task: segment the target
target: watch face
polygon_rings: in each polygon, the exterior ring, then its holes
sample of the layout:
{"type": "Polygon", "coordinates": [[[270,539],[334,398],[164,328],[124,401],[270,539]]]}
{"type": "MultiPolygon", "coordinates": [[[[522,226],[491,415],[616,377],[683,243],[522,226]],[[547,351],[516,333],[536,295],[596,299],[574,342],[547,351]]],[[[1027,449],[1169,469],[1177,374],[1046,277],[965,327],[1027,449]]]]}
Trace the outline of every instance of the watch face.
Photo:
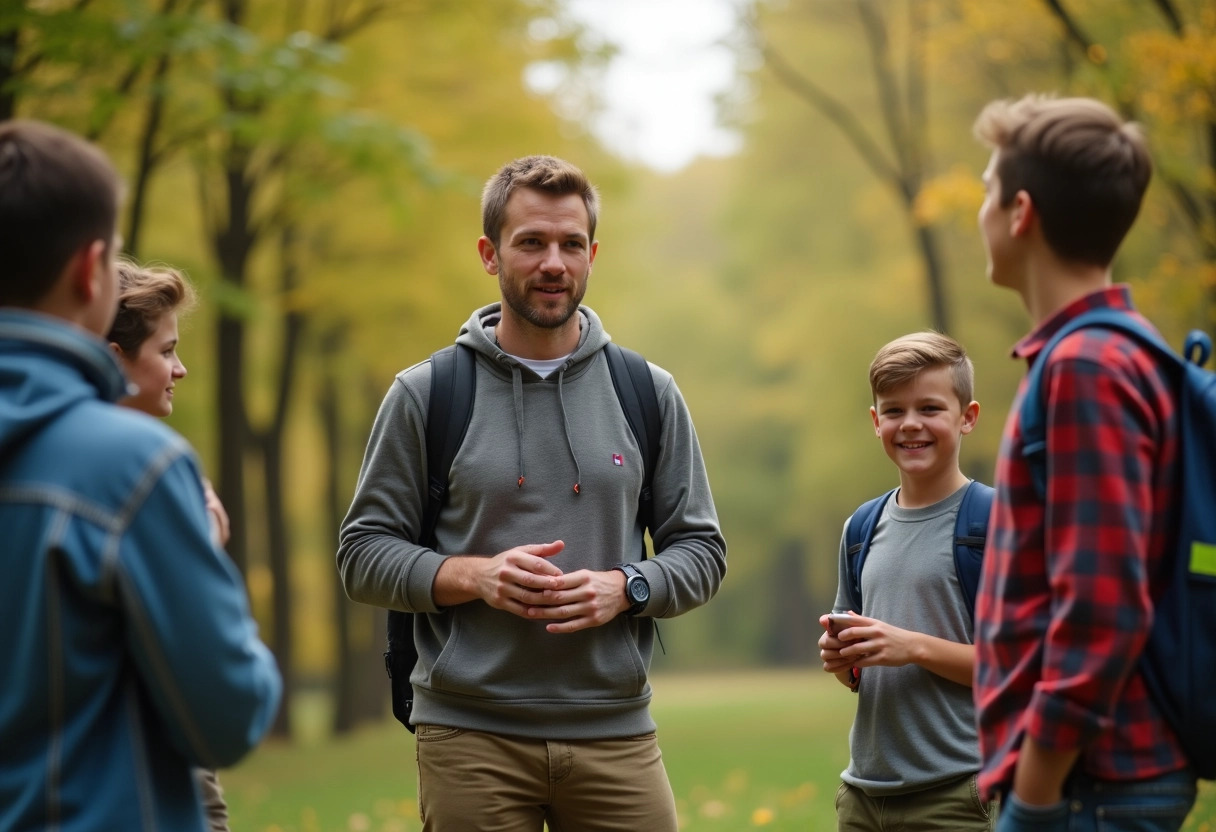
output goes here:
{"type": "Polygon", "coordinates": [[[647,601],[649,597],[649,589],[648,584],[644,578],[634,577],[628,581],[628,592],[631,601],[635,603],[643,603],[647,601]]]}

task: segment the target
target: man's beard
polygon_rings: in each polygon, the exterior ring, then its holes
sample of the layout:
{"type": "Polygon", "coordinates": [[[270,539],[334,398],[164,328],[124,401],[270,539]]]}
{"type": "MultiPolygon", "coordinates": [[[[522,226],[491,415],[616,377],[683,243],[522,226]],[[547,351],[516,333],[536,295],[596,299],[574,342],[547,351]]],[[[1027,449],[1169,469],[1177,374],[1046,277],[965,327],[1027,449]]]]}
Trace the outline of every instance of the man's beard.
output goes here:
{"type": "Polygon", "coordinates": [[[585,280],[581,285],[575,284],[575,295],[561,295],[568,300],[565,304],[556,308],[539,306],[530,301],[528,288],[521,289],[519,283],[500,271],[499,279],[501,292],[506,305],[520,318],[541,329],[556,329],[565,325],[575,313],[585,294],[586,288],[585,280]]]}

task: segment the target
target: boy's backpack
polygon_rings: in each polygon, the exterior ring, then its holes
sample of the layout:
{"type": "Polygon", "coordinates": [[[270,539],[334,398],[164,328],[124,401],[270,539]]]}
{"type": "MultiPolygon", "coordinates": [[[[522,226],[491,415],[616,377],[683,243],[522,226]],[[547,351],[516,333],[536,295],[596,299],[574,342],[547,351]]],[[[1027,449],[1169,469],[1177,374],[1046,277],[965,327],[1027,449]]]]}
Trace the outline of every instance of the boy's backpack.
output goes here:
{"type": "MultiPolygon", "coordinates": [[[[450,467],[462,443],[472,415],[476,384],[476,360],[472,349],[462,345],[453,345],[433,353],[431,360],[431,389],[428,407],[426,446],[428,465],[428,491],[418,543],[429,548],[436,546],[435,531],[439,514],[447,499],[450,467]]],[[[640,354],[609,341],[604,349],[616,394],[630,428],[642,451],[643,483],[639,496],[638,512],[645,529],[653,531],[654,511],[651,487],[659,449],[661,422],[658,400],[649,366],[640,354]]],[[[410,723],[413,701],[413,689],[409,679],[418,658],[414,637],[414,614],[389,610],[387,627],[388,649],[384,654],[386,671],[390,679],[393,715],[413,733],[415,729],[410,723]]],[[[647,555],[643,541],[643,559],[647,555]]]]}
{"type": "Polygon", "coordinates": [[[1101,326],[1128,334],[1178,370],[1182,380],[1178,399],[1181,482],[1177,540],[1173,551],[1167,554],[1167,585],[1156,601],[1152,629],[1140,660],[1141,672],[1154,702],[1175,733],[1199,778],[1216,779],[1216,638],[1216,374],[1202,368],[1212,351],[1209,337],[1197,329],[1187,336],[1182,357],[1172,351],[1159,335],[1123,311],[1096,308],[1079,316],[1068,323],[1048,342],[1030,371],[1020,413],[1024,450],[1038,494],[1045,499],[1046,475],[1046,406],[1043,395],[1043,375],[1049,353],[1063,337],[1083,327],[1101,326]]]}
{"type": "MultiPolygon", "coordinates": [[[[974,607],[993,496],[993,488],[973,480],[968,486],[959,507],[955,528],[954,559],[956,573],[968,611],[974,620],[974,607]]],[[[854,512],[846,527],[846,574],[843,582],[849,602],[854,612],[864,614],[861,587],[861,571],[868,553],[877,523],[887,502],[897,489],[892,490],[865,503],[854,512]]]]}

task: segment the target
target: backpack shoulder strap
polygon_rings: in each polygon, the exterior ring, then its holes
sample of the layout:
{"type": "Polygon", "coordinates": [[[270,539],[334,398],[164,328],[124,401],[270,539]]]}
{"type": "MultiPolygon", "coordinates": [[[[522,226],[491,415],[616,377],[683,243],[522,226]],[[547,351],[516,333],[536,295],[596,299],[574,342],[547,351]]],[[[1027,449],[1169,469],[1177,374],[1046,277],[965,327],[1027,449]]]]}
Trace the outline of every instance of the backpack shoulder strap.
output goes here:
{"type": "MultiPolygon", "coordinates": [[[[436,545],[435,530],[440,512],[446,500],[451,465],[467,431],[473,408],[476,378],[475,356],[469,348],[461,345],[453,345],[431,354],[431,384],[426,423],[426,453],[428,484],[418,542],[432,549],[436,545]]],[[[412,733],[415,729],[411,722],[413,691],[409,678],[418,659],[414,636],[414,614],[389,609],[387,616],[388,649],[384,654],[386,671],[391,681],[391,699],[394,716],[412,733]]]]}
{"type": "Polygon", "coordinates": [[[639,497],[639,515],[646,529],[654,533],[654,508],[652,496],[652,483],[659,453],[661,434],[661,419],[658,400],[650,367],[645,358],[638,353],[609,341],[604,348],[614,388],[629,426],[643,454],[643,485],[639,497]]]}
{"type": "Polygon", "coordinates": [[[1046,400],[1044,392],[1044,378],[1050,354],[1063,339],[1077,330],[1087,327],[1103,327],[1120,331],[1131,336],[1175,364],[1182,361],[1159,336],[1125,311],[1108,308],[1100,308],[1084,312],[1066,323],[1044,346],[1028,373],[1025,392],[1019,410],[1019,419],[1023,442],[1023,455],[1029,466],[1034,487],[1041,500],[1046,498],[1046,400]]]}
{"type": "Polygon", "coordinates": [[[967,488],[959,507],[955,528],[954,555],[956,573],[968,611],[974,619],[974,609],[994,491],[991,487],[974,480],[967,488]]]}
{"type": "Polygon", "coordinates": [[[476,382],[476,359],[471,349],[462,345],[452,345],[431,354],[431,383],[426,426],[426,448],[428,479],[428,489],[418,543],[433,548],[438,517],[447,497],[450,468],[467,432],[473,410],[476,382]]]}
{"type": "Polygon", "coordinates": [[[860,580],[861,569],[867,556],[877,523],[887,502],[897,489],[892,489],[884,494],[870,500],[860,506],[849,519],[846,528],[846,556],[845,561],[846,571],[843,582],[850,604],[854,612],[863,613],[863,601],[860,580]]]}

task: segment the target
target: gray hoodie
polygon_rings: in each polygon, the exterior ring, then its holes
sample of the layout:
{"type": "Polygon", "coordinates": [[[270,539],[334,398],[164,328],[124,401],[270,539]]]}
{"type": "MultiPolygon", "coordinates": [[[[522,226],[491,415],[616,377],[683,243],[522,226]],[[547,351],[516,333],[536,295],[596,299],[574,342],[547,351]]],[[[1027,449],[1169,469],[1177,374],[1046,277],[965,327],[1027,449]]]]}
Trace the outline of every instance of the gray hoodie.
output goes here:
{"type": "Polygon", "coordinates": [[[644,532],[636,515],[643,460],[612,386],[603,347],[610,339],[594,311],[582,306],[579,346],[559,370],[544,380],[497,348],[492,331],[500,316],[499,303],[474,312],[456,339],[477,354],[476,400],[468,431],[450,471],[450,496],[436,526],[437,551],[417,546],[426,492],[425,425],[430,383],[429,359],[400,373],[385,398],[373,426],[352,506],[342,527],[337,561],[347,593],[355,601],[426,615],[415,629],[419,660],[413,674],[415,722],[546,739],[583,739],[631,736],[655,730],[648,708],[652,692],[647,679],[653,649],[653,618],[673,617],[706,603],[718,590],[726,569],[725,548],[696,435],[685,403],[671,375],[651,364],[662,417],[661,447],[653,482],[655,508],[654,557],[638,565],[650,584],[651,599],[637,618],[622,615],[603,626],[568,634],[548,634],[544,622],[526,620],[476,601],[439,610],[432,598],[432,583],[446,554],[493,555],[515,546],[563,540],[566,548],[551,561],[564,571],[603,570],[641,558],[644,532]]]}

